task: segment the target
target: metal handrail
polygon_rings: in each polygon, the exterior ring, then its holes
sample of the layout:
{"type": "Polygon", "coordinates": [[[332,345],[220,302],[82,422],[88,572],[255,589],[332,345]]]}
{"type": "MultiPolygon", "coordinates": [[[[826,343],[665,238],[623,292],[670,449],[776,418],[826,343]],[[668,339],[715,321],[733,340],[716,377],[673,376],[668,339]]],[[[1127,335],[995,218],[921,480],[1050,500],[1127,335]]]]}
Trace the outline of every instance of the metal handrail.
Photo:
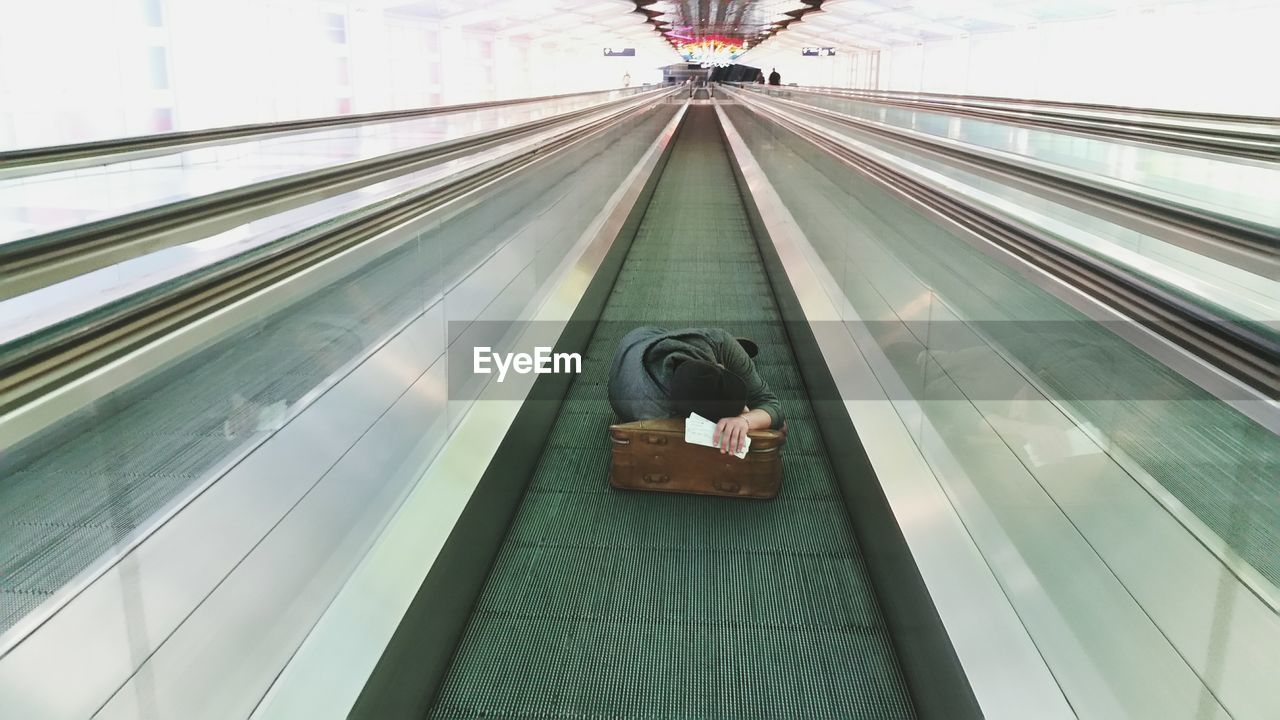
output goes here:
{"type": "Polygon", "coordinates": [[[0,300],[155,251],[181,244],[260,218],[393,177],[404,175],[486,148],[632,102],[659,90],[653,90],[543,119],[411,149],[255,183],[129,213],[78,226],[0,244],[0,300]]]}
{"type": "Polygon", "coordinates": [[[1079,110],[1094,111],[1200,120],[1212,122],[1280,126],[1280,118],[1263,116],[1169,109],[1082,102],[996,96],[886,90],[857,88],[844,88],[832,86],[796,86],[801,89],[854,95],[859,94],[907,99],[924,98],[936,102],[950,102],[955,104],[976,103],[1028,105],[1079,110]]]}
{"type": "Polygon", "coordinates": [[[646,92],[642,87],[623,88],[410,109],[249,124],[84,142],[64,145],[29,148],[0,152],[0,178],[11,178],[137,159],[202,147],[238,142],[250,138],[271,137],[360,125],[410,120],[427,117],[621,91],[633,95],[646,92]]]}
{"type": "Polygon", "coordinates": [[[1222,123],[1222,127],[1208,127],[1165,120],[1173,112],[1070,104],[1045,101],[1004,101],[1000,99],[924,100],[869,91],[813,87],[795,87],[787,91],[988,120],[1027,127],[1040,128],[1081,135],[1145,143],[1193,151],[1268,161],[1280,160],[1280,122],[1273,119],[1250,119],[1189,113],[1178,119],[1198,119],[1222,123]],[[1115,116],[1092,116],[1077,112],[1044,110],[1027,107],[1017,108],[999,106],[1009,102],[1021,104],[1143,115],[1138,119],[1115,116]],[[1276,125],[1276,132],[1258,131],[1258,126],[1276,125]],[[1237,123],[1246,123],[1252,127],[1230,127],[1237,123]]]}
{"type": "Polygon", "coordinates": [[[462,176],[453,176],[289,236],[281,240],[191,271],[176,282],[148,289],[42,330],[38,339],[25,338],[0,347],[0,415],[9,412],[169,332],[370,239],[417,216],[462,197],[500,177],[533,164],[582,139],[611,126],[631,114],[644,111],[673,92],[667,90],[637,102],[630,102],[544,143],[474,168],[462,176]]]}
{"type": "Polygon", "coordinates": [[[1065,282],[1160,334],[1163,338],[1229,374],[1245,386],[1273,401],[1280,396],[1280,380],[1274,374],[1274,358],[1280,355],[1280,343],[1238,323],[1226,322],[1209,311],[1133,274],[1120,270],[1012,218],[1002,217],[965,202],[925,180],[913,176],[797,122],[790,114],[764,103],[752,102],[747,107],[794,133],[902,195],[959,224],[1025,262],[1065,282]]]}
{"type": "Polygon", "coordinates": [[[1144,232],[1158,228],[1164,237],[1192,249],[1265,276],[1280,276],[1280,243],[1274,227],[1258,221],[1217,212],[1152,191],[1127,190],[1112,182],[1104,182],[1086,174],[981,148],[915,131],[852,117],[838,112],[770,96],[768,101],[811,116],[834,122],[961,163],[966,169],[979,171],[1039,195],[1057,199],[1069,196],[1074,200],[1083,200],[1117,224],[1144,232]]]}

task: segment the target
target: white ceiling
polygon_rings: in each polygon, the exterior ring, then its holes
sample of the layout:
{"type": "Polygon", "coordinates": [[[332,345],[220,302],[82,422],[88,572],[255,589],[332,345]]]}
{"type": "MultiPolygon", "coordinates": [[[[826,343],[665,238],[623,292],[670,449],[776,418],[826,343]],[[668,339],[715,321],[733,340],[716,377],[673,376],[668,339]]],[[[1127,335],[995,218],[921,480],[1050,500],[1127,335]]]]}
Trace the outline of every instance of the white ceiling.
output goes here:
{"type": "Polygon", "coordinates": [[[775,49],[805,46],[830,46],[844,49],[875,48],[960,37],[973,33],[1005,31],[1046,22],[1096,17],[1127,10],[1143,11],[1167,6],[1197,4],[1221,9],[1262,5],[1275,0],[825,0],[820,12],[811,14],[760,45],[759,49],[775,49]]]}
{"type": "Polygon", "coordinates": [[[550,39],[600,43],[602,47],[623,46],[647,47],[670,53],[670,48],[642,15],[635,13],[635,4],[627,0],[366,0],[365,7],[375,6],[389,13],[434,21],[463,30],[513,38],[550,39]]]}
{"type": "MultiPolygon", "coordinates": [[[[806,46],[832,46],[840,49],[877,48],[960,37],[973,33],[1004,31],[1046,22],[1101,16],[1119,11],[1193,5],[1209,6],[1216,10],[1267,5],[1278,0],[825,0],[818,12],[811,13],[755,48],[764,51],[806,46]]],[[[599,43],[602,47],[631,46],[665,54],[676,55],[631,0],[353,0],[363,7],[435,21],[466,30],[508,37],[546,38],[599,43]]],[[[800,4],[784,0],[759,0],[759,11],[777,14],[786,6],[800,4]]],[[[678,4],[675,0],[653,0],[645,7],[657,11],[674,12],[678,4]]]]}

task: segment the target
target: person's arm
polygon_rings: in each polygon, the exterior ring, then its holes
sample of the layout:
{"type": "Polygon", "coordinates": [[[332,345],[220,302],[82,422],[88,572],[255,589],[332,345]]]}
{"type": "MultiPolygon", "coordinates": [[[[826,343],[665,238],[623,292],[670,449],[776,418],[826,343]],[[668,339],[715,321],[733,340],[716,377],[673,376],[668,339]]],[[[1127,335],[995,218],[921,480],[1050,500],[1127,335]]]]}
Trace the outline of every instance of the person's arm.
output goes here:
{"type": "Polygon", "coordinates": [[[764,424],[765,428],[779,429],[784,421],[781,405],[778,399],[759,374],[753,360],[730,333],[720,330],[718,341],[717,356],[726,368],[743,379],[746,385],[746,401],[750,410],[761,410],[770,417],[770,421],[764,424]]]}
{"type": "Polygon", "coordinates": [[[734,340],[734,345],[742,355],[740,367],[732,370],[745,380],[747,393],[746,398],[748,407],[756,419],[752,424],[751,429],[779,429],[784,421],[781,403],[757,371],[753,362],[734,340]]]}
{"type": "Polygon", "coordinates": [[[717,355],[726,369],[742,378],[746,384],[748,405],[739,416],[719,419],[713,441],[724,446],[722,452],[738,451],[744,442],[748,431],[781,427],[784,420],[780,402],[760,376],[752,359],[728,331],[720,331],[715,339],[717,355]],[[726,432],[729,436],[729,442],[723,443],[718,442],[719,435],[726,432]]]}

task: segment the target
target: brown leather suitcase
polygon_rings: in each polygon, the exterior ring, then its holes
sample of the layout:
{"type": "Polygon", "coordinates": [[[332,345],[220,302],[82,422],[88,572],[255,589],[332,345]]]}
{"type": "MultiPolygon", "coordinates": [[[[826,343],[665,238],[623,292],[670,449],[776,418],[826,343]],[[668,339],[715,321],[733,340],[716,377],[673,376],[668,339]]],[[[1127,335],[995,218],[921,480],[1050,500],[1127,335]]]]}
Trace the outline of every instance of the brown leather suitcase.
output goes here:
{"type": "Polygon", "coordinates": [[[707,446],[685,443],[684,418],[671,418],[612,425],[610,429],[612,460],[610,483],[615,488],[765,499],[773,498],[779,490],[781,478],[781,448],[785,443],[786,431],[763,430],[750,432],[751,444],[746,456],[741,459],[707,446]]]}

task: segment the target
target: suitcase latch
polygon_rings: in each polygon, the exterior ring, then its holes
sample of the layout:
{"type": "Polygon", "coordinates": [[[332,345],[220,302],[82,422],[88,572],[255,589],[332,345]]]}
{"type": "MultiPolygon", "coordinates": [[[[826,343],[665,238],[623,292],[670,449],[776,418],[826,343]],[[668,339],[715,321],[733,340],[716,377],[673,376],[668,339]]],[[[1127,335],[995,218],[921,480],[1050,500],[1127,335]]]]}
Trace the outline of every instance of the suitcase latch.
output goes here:
{"type": "Polygon", "coordinates": [[[649,444],[663,445],[667,444],[667,439],[665,436],[655,435],[650,435],[646,437],[649,444]]]}
{"type": "Polygon", "coordinates": [[[665,474],[644,474],[642,479],[645,483],[652,484],[661,484],[669,482],[669,475],[665,474]]]}

